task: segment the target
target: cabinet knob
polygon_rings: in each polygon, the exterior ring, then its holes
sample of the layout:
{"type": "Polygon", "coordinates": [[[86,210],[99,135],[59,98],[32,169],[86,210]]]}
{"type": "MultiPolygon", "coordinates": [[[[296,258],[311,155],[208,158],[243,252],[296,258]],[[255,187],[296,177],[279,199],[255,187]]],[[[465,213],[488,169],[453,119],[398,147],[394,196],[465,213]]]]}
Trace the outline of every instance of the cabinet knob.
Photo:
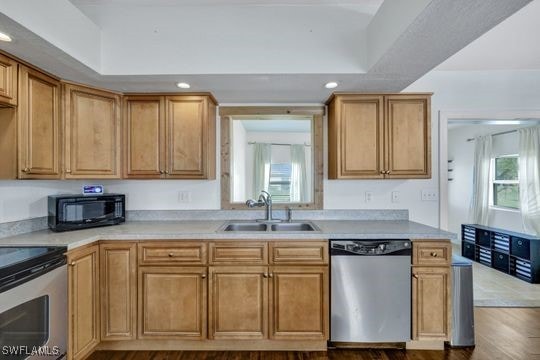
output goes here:
{"type": "Polygon", "coordinates": [[[417,274],[413,274],[412,276],[417,279],[418,279],[418,275],[417,274]]]}
{"type": "Polygon", "coordinates": [[[174,254],[173,253],[169,253],[168,256],[170,257],[174,257],[174,254]]]}
{"type": "Polygon", "coordinates": [[[268,278],[268,273],[264,273],[263,276],[264,278],[268,278]]]}
{"type": "Polygon", "coordinates": [[[26,173],[29,172],[30,169],[27,167],[26,167],[23,169],[21,170],[26,173]]]}
{"type": "Polygon", "coordinates": [[[165,174],[169,174],[169,170],[168,172],[166,169],[165,174]]]}
{"type": "Polygon", "coordinates": [[[164,174],[164,171],[162,170],[159,171],[160,174],[164,174]]]}
{"type": "Polygon", "coordinates": [[[73,266],[77,265],[76,264],[76,263],[77,262],[73,261],[68,265],[73,266]]]}
{"type": "Polygon", "coordinates": [[[432,252],[431,255],[432,257],[436,257],[439,255],[435,252],[432,252]]]}
{"type": "Polygon", "coordinates": [[[273,278],[273,273],[270,273],[269,276],[271,278],[273,278]]]}
{"type": "Polygon", "coordinates": [[[385,174],[385,171],[383,170],[380,171],[381,174],[385,174]]]}
{"type": "Polygon", "coordinates": [[[207,276],[206,274],[201,274],[201,278],[205,279],[207,276]]]}
{"type": "Polygon", "coordinates": [[[387,169],[386,174],[390,174],[391,172],[392,171],[388,170],[387,169]]]}
{"type": "Polygon", "coordinates": [[[71,173],[71,170],[70,169],[66,169],[65,172],[67,173],[71,173]]]}

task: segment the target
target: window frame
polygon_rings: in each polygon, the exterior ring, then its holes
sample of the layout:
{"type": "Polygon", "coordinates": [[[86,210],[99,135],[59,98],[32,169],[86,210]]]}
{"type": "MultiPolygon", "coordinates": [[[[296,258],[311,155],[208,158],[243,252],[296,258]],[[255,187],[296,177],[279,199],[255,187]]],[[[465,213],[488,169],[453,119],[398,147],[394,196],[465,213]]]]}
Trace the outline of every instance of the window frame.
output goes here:
{"type": "Polygon", "coordinates": [[[519,154],[506,154],[502,155],[493,156],[491,160],[490,181],[489,198],[490,196],[490,208],[498,210],[513,212],[520,212],[520,206],[518,203],[518,207],[512,207],[495,204],[495,184],[506,185],[516,185],[519,193],[519,169],[518,171],[517,180],[496,180],[496,160],[502,158],[516,158],[519,164],[519,154]]]}

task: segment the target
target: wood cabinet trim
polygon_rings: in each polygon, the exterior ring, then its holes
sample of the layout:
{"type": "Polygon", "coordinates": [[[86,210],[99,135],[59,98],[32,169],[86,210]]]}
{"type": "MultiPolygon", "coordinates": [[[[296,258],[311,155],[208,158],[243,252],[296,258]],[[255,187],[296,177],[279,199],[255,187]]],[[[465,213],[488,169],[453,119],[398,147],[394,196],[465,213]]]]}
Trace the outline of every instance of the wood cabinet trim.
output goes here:
{"type": "Polygon", "coordinates": [[[18,63],[14,60],[9,57],[0,54],[0,71],[3,73],[1,77],[4,81],[0,85],[0,103],[9,106],[17,106],[18,100],[17,78],[18,76],[18,63]]]}

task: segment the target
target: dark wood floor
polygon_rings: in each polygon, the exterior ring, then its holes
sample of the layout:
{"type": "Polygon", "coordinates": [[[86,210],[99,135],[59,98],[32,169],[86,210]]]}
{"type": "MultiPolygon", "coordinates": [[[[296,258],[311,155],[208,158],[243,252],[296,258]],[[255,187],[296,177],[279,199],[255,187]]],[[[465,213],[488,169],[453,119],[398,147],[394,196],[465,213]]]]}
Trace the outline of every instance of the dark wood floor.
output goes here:
{"type": "Polygon", "coordinates": [[[359,360],[463,360],[471,359],[478,360],[510,359],[515,360],[540,360],[540,308],[475,308],[476,340],[477,346],[473,349],[448,349],[444,351],[415,351],[393,350],[330,350],[326,352],[197,352],[190,351],[162,352],[96,352],[88,359],[93,360],[324,360],[328,359],[359,360]]]}

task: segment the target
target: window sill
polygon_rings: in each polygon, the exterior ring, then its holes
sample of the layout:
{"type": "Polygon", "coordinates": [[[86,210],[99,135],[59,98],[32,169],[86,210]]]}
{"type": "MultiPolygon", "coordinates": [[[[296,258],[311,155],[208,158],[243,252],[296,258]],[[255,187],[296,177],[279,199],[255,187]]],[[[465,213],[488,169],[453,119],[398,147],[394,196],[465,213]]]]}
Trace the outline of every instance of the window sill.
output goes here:
{"type": "Polygon", "coordinates": [[[498,206],[490,206],[489,209],[492,210],[504,212],[519,213],[520,213],[520,209],[516,209],[504,207],[498,206]]]}

